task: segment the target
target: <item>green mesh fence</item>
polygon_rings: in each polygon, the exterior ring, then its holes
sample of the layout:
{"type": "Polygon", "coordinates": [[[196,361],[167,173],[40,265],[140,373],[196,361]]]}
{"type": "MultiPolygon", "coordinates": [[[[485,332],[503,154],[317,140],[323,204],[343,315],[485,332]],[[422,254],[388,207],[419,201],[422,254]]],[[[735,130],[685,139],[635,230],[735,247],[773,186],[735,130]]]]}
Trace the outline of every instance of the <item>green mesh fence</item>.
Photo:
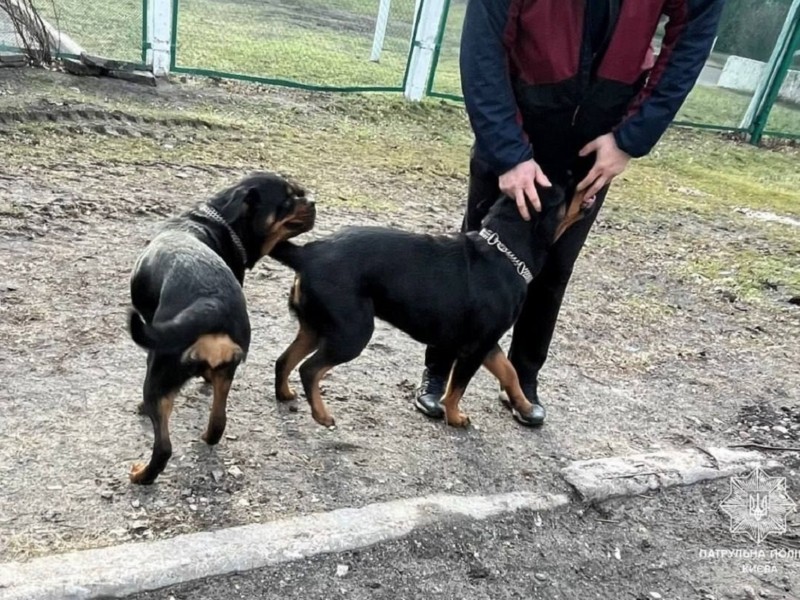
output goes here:
{"type": "MultiPolygon", "coordinates": [[[[678,115],[678,123],[718,129],[738,129],[752,98],[765,62],[769,60],[789,11],[791,0],[727,0],[715,47],[695,87],[678,115]]],[[[443,34],[438,63],[429,85],[429,93],[433,96],[461,100],[461,91],[458,60],[461,31],[467,0],[451,0],[443,34]]],[[[795,70],[789,72],[781,98],[771,109],[766,131],[786,137],[800,136],[800,60],[799,56],[794,60],[795,70]]],[[[654,49],[658,52],[664,26],[662,22],[654,40],[654,49]]]]}
{"type": "Polygon", "coordinates": [[[415,0],[180,0],[176,5],[174,70],[178,72],[212,74],[275,82],[311,88],[398,91],[403,88],[414,22],[415,0]],[[383,44],[377,44],[378,53],[373,52],[376,31],[386,22],[383,44]]]}
{"type": "MultiPolygon", "coordinates": [[[[73,40],[89,54],[138,63],[144,62],[142,53],[144,13],[142,0],[114,0],[109,2],[100,0],[34,0],[34,6],[45,20],[73,40]]],[[[0,18],[0,43],[11,40],[12,36],[3,34],[4,29],[11,26],[0,18]]]]}

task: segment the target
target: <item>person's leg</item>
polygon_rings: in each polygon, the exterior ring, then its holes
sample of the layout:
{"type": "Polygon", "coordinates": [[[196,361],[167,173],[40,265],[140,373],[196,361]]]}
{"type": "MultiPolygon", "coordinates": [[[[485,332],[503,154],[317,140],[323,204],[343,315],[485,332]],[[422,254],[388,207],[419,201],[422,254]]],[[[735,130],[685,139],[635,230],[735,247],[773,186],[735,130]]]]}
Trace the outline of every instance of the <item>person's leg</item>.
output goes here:
{"type": "MultiPolygon", "coordinates": [[[[415,394],[415,407],[421,412],[433,418],[443,418],[444,412],[441,400],[455,357],[448,349],[428,346],[425,352],[425,367],[420,385],[415,394]]],[[[476,230],[494,202],[500,197],[497,177],[484,162],[476,158],[473,151],[470,158],[470,171],[467,204],[461,228],[462,231],[476,230]]]]}
{"type": "Polygon", "coordinates": [[[567,230],[549,252],[543,268],[530,284],[524,307],[514,327],[509,353],[509,359],[516,370],[522,388],[528,400],[534,404],[534,410],[520,421],[528,425],[540,425],[547,415],[538,395],[537,385],[539,372],[546,360],[564,295],[576,261],[608,191],[608,185],[598,195],[592,212],[567,230]]]}

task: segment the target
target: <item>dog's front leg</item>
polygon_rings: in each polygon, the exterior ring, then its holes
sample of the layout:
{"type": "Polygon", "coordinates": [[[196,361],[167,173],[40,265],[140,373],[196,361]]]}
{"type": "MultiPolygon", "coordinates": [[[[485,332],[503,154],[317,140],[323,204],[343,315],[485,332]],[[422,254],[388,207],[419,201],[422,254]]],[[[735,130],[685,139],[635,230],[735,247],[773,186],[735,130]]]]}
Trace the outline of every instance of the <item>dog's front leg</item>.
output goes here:
{"type": "Polygon", "coordinates": [[[479,352],[458,357],[453,365],[442,402],[445,409],[445,419],[448,425],[464,428],[471,424],[468,416],[459,410],[459,404],[470,381],[480,367],[485,353],[479,352]]]}

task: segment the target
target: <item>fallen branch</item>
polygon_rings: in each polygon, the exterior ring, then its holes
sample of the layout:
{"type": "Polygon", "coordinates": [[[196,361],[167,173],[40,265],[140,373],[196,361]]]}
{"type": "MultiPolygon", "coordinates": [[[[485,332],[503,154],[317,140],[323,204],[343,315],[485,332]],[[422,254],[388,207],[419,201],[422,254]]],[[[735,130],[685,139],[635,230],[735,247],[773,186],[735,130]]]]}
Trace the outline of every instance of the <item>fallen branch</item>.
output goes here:
{"type": "Polygon", "coordinates": [[[772,451],[797,452],[800,452],[800,447],[784,447],[765,445],[754,443],[743,443],[739,444],[735,444],[727,446],[730,448],[751,448],[772,451]]]}

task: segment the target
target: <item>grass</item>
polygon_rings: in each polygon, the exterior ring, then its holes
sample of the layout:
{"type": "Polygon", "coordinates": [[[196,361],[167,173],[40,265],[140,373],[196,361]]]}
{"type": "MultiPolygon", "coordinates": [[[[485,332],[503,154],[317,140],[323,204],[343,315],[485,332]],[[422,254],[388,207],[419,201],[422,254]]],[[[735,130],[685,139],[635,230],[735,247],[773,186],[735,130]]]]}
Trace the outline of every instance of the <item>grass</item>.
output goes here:
{"type": "MultiPolygon", "coordinates": [[[[377,11],[377,0],[180,0],[175,64],[182,69],[198,69],[297,82],[310,86],[402,88],[407,63],[415,0],[393,0],[381,59],[378,63],[369,61],[377,11]]],[[[140,61],[142,11],[141,0],[122,0],[102,5],[96,0],[54,0],[63,29],[91,52],[129,60],[140,61]]],[[[681,121],[726,127],[738,127],[750,101],[750,95],[711,87],[696,86],[677,117],[681,121]]],[[[467,0],[452,0],[433,83],[433,92],[459,96],[461,91],[458,62],[461,29],[467,0]]],[[[768,130],[800,135],[800,109],[795,105],[779,103],[773,109],[767,126],[768,130]]],[[[46,17],[53,17],[53,7],[47,0],[37,0],[46,17]]]]}
{"type": "Polygon", "coordinates": [[[279,4],[255,4],[236,1],[199,2],[195,0],[184,0],[179,18],[178,30],[177,65],[183,68],[199,68],[241,74],[299,81],[306,84],[336,86],[370,86],[402,88],[408,53],[408,39],[411,33],[411,20],[407,21],[406,41],[400,42],[398,37],[388,36],[379,63],[369,61],[372,44],[372,22],[359,23],[350,21],[353,30],[326,28],[323,24],[337,22],[338,13],[323,7],[305,23],[301,6],[288,10],[279,4]],[[221,21],[227,23],[223,29],[218,25],[221,21]]]}
{"type": "Polygon", "coordinates": [[[142,55],[142,31],[143,9],[142,0],[115,0],[111,2],[101,2],[97,0],[34,0],[34,5],[46,19],[59,24],[60,28],[91,54],[135,62],[140,62],[142,55]]]}

